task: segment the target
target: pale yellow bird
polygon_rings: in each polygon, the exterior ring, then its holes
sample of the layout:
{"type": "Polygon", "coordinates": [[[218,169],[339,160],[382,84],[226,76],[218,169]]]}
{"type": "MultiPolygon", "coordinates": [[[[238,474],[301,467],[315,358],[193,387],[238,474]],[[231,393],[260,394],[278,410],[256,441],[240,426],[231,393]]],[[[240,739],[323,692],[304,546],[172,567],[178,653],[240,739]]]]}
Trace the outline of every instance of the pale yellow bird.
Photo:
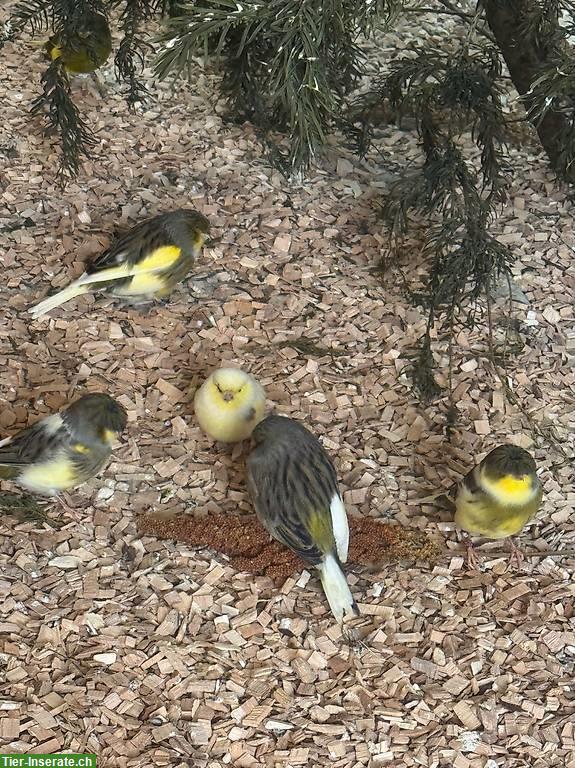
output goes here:
{"type": "Polygon", "coordinates": [[[194,402],[195,413],[201,428],[213,439],[228,443],[238,442],[249,437],[256,425],[264,416],[266,398],[264,389],[253,376],[240,369],[234,368],[220,368],[212,373],[197,391],[194,402]]]}

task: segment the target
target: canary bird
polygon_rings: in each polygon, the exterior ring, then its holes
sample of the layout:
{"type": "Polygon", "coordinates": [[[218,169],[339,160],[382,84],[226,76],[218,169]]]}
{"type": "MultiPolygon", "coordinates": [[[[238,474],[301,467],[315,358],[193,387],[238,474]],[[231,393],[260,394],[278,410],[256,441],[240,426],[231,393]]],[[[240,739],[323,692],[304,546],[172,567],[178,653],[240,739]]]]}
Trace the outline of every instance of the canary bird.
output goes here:
{"type": "Polygon", "coordinates": [[[213,372],[206,380],[196,393],[194,403],[195,413],[201,428],[211,437],[216,440],[229,443],[238,442],[250,436],[255,425],[263,418],[266,399],[264,389],[254,377],[240,369],[230,368],[222,368],[213,372]]]}
{"type": "MultiPolygon", "coordinates": [[[[467,475],[458,486],[455,498],[455,524],[468,534],[480,535],[493,539],[509,538],[512,549],[511,560],[520,565],[522,556],[511,537],[520,532],[538,511],[542,498],[542,487],[536,473],[536,465],[530,454],[522,448],[506,443],[494,449],[477,465],[467,475]]],[[[469,538],[467,536],[468,561],[471,566],[477,566],[478,561],[469,538]]]]}
{"type": "Polygon", "coordinates": [[[93,11],[85,14],[73,35],[67,36],[60,32],[52,35],[45,44],[45,48],[52,61],[60,58],[67,71],[74,74],[85,73],[90,73],[102,66],[108,58],[112,50],[112,38],[107,19],[104,15],[93,11]]]}
{"type": "Polygon", "coordinates": [[[197,211],[181,209],[150,218],[138,224],[117,240],[89,266],[81,277],[59,292],[47,298],[29,310],[35,319],[73,298],[91,291],[100,291],[133,303],[166,297],[175,285],[187,275],[209,232],[209,221],[197,211]]]}
{"type": "Polygon", "coordinates": [[[347,516],[339,490],[334,466],[321,444],[306,428],[290,418],[270,415],[255,427],[252,437],[255,445],[247,460],[248,484],[258,518],[271,536],[300,556],[303,560],[317,568],[332,613],[340,624],[345,615],[358,615],[359,611],[351,593],[342,569],[348,555],[349,535],[347,516]]]}
{"type": "Polygon", "coordinates": [[[20,432],[6,444],[0,447],[0,478],[12,480],[28,490],[42,495],[53,496],[82,484],[100,471],[111,455],[113,442],[126,426],[127,416],[122,406],[106,394],[87,394],[59,413],[48,416],[20,432]]]}

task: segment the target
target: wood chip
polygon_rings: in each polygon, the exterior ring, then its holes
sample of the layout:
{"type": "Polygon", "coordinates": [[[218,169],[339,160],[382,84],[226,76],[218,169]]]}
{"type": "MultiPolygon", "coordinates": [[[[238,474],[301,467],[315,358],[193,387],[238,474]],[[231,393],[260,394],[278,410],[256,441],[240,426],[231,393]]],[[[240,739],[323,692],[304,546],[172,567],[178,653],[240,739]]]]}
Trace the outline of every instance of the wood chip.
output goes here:
{"type": "MultiPolygon", "coordinates": [[[[507,360],[505,388],[491,368],[486,314],[476,312],[474,328],[460,328],[453,345],[453,417],[445,397],[419,404],[409,379],[414,347],[426,329],[426,312],[406,295],[419,292],[427,270],[421,219],[393,252],[378,210],[389,189],[388,167],[420,168],[422,155],[417,131],[387,123],[364,160],[337,142],[301,184],[271,169],[253,125],[227,121],[215,100],[221,75],[212,67],[196,69],[193,83],[157,81],[149,67],[143,73],[152,98],[131,112],[115,79],[113,58],[98,72],[107,93],[103,100],[88,78],[70,77],[74,100],[100,144],[63,191],[56,180],[57,140],[42,135],[42,120],[27,117],[47,62],[26,36],[3,46],[3,125],[0,131],[0,259],[2,283],[0,441],[87,391],[108,391],[128,409],[128,427],[104,471],[68,498],[77,520],[54,499],[39,501],[57,527],[4,514],[0,518],[0,742],[3,753],[96,752],[100,767],[261,768],[316,765],[337,768],[575,768],[575,704],[572,691],[575,650],[575,518],[575,285],[572,199],[551,177],[542,152],[530,143],[511,147],[512,190],[490,232],[513,248],[513,312],[507,318],[504,280],[491,308],[496,360],[507,360]],[[223,364],[243,367],[262,382],[274,410],[308,425],[333,457],[350,519],[351,538],[347,577],[362,614],[341,628],[332,620],[316,570],[273,543],[255,520],[244,477],[248,445],[218,446],[201,432],[193,413],[193,392],[211,371],[223,364]],[[188,279],[163,303],[134,308],[99,296],[80,296],[35,323],[26,313],[27,307],[81,274],[87,261],[107,248],[114,233],[154,214],[180,207],[196,208],[211,220],[213,237],[188,279]],[[535,457],[545,494],[541,511],[516,540],[526,555],[521,572],[506,567],[504,542],[476,542],[482,569],[469,573],[451,511],[437,500],[493,447],[506,441],[525,446],[535,457]]],[[[415,14],[369,42],[369,61],[462,36],[457,17],[415,14]]],[[[448,344],[439,325],[431,334],[439,384],[448,385],[448,344]]],[[[466,158],[477,158],[470,133],[458,144],[466,158]]],[[[518,98],[504,80],[505,104],[514,109],[518,98]]],[[[0,30],[16,2],[0,3],[0,30]]],[[[143,32],[153,38],[160,27],[146,22],[143,32]]],[[[122,40],[113,12],[115,52],[122,40]]]]}

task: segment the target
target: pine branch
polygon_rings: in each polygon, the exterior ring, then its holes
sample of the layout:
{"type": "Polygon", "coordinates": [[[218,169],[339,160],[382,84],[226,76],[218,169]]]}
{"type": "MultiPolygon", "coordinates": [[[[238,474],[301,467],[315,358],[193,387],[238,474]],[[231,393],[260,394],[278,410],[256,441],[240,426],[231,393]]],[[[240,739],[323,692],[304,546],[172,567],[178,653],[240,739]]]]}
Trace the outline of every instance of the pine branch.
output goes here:
{"type": "Polygon", "coordinates": [[[15,40],[23,30],[29,27],[32,34],[36,34],[48,28],[49,22],[49,17],[52,4],[51,0],[21,0],[14,8],[7,24],[0,38],[0,50],[6,42],[15,40]]]}
{"type": "Polygon", "coordinates": [[[33,103],[31,110],[32,115],[44,113],[48,123],[48,132],[55,131],[59,133],[62,145],[61,163],[58,174],[63,184],[66,179],[78,174],[81,156],[90,157],[90,151],[97,144],[97,140],[82,119],[79,112],[70,95],[70,83],[60,59],[56,59],[51,63],[42,76],[43,92],[33,103]]]}
{"type": "Polygon", "coordinates": [[[449,56],[438,50],[415,50],[417,56],[399,60],[380,81],[376,90],[364,98],[369,107],[385,100],[398,114],[407,109],[415,115],[424,161],[419,171],[407,174],[392,186],[382,211],[394,238],[407,232],[412,214],[424,215],[430,219],[424,251],[431,261],[422,291],[412,294],[412,300],[428,309],[428,323],[413,372],[415,386],[426,399],[438,393],[433,375],[432,330],[438,321],[448,329],[449,339],[458,323],[473,327],[478,297],[486,295],[494,278],[509,271],[512,256],[508,247],[498,242],[487,229],[508,190],[510,178],[503,136],[505,121],[499,87],[501,68],[498,53],[491,47],[474,50],[464,44],[456,55],[449,56]],[[459,146],[459,136],[470,128],[481,155],[476,166],[466,158],[459,146]]]}
{"type": "Polygon", "coordinates": [[[120,25],[124,35],[115,57],[115,66],[118,79],[128,84],[128,90],[126,98],[128,105],[132,107],[138,102],[144,101],[149,95],[149,91],[138,76],[142,73],[147,55],[153,51],[153,46],[141,36],[142,25],[160,11],[163,6],[149,0],[124,0],[125,6],[120,18],[120,25]]]}
{"type": "Polygon", "coordinates": [[[224,70],[223,92],[236,114],[249,117],[266,135],[274,154],[275,162],[287,173],[305,170],[325,146],[328,132],[340,124],[344,98],[363,71],[363,54],[356,41],[360,33],[371,34],[377,22],[388,22],[398,5],[397,0],[355,2],[351,0],[247,0],[237,3],[233,0],[206,0],[202,4],[186,7],[184,17],[169,24],[163,39],[164,47],[156,63],[156,72],[160,78],[192,76],[197,55],[211,56],[224,70]],[[272,142],[274,131],[283,131],[290,136],[287,151],[272,142]]]}

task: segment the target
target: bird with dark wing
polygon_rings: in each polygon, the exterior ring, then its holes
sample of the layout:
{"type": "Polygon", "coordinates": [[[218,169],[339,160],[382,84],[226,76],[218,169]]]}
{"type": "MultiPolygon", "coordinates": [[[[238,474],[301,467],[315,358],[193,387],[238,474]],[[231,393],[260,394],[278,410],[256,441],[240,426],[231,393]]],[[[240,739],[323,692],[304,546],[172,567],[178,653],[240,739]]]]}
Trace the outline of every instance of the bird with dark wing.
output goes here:
{"type": "Polygon", "coordinates": [[[255,446],[247,459],[248,485],[258,518],[271,536],[300,556],[305,562],[317,568],[333,616],[341,623],[345,616],[353,616],[359,613],[342,568],[348,557],[349,531],[346,511],[339,491],[335,467],[318,439],[300,424],[289,418],[271,414],[255,427],[252,436],[255,446]]]}
{"type": "Polygon", "coordinates": [[[45,44],[46,51],[52,60],[60,59],[67,72],[74,74],[92,73],[106,62],[112,50],[112,38],[110,28],[106,18],[103,14],[91,11],[84,14],[73,34],[67,36],[63,30],[53,34],[45,44]]]}
{"type": "Polygon", "coordinates": [[[134,304],[167,297],[176,284],[185,278],[190,270],[208,235],[210,227],[207,219],[197,211],[181,209],[153,217],[138,224],[117,240],[88,267],[82,276],[54,295],[48,297],[28,311],[36,318],[40,317],[73,298],[89,292],[98,291],[134,304]]]}
{"type": "Polygon", "coordinates": [[[85,395],[60,412],[45,417],[17,434],[6,444],[0,447],[0,478],[11,480],[27,490],[41,495],[54,496],[79,486],[97,474],[111,457],[113,443],[126,427],[127,416],[123,407],[107,394],[99,393],[85,395]]]}
{"type": "MultiPolygon", "coordinates": [[[[521,561],[521,554],[511,538],[520,532],[535,515],[541,504],[543,492],[536,470],[535,461],[527,451],[515,445],[503,444],[491,451],[480,463],[476,465],[458,485],[455,498],[455,524],[468,534],[484,536],[491,539],[509,538],[512,549],[512,561],[519,565],[521,561]]],[[[468,537],[468,562],[473,566],[477,566],[477,557],[468,537]]]]}

